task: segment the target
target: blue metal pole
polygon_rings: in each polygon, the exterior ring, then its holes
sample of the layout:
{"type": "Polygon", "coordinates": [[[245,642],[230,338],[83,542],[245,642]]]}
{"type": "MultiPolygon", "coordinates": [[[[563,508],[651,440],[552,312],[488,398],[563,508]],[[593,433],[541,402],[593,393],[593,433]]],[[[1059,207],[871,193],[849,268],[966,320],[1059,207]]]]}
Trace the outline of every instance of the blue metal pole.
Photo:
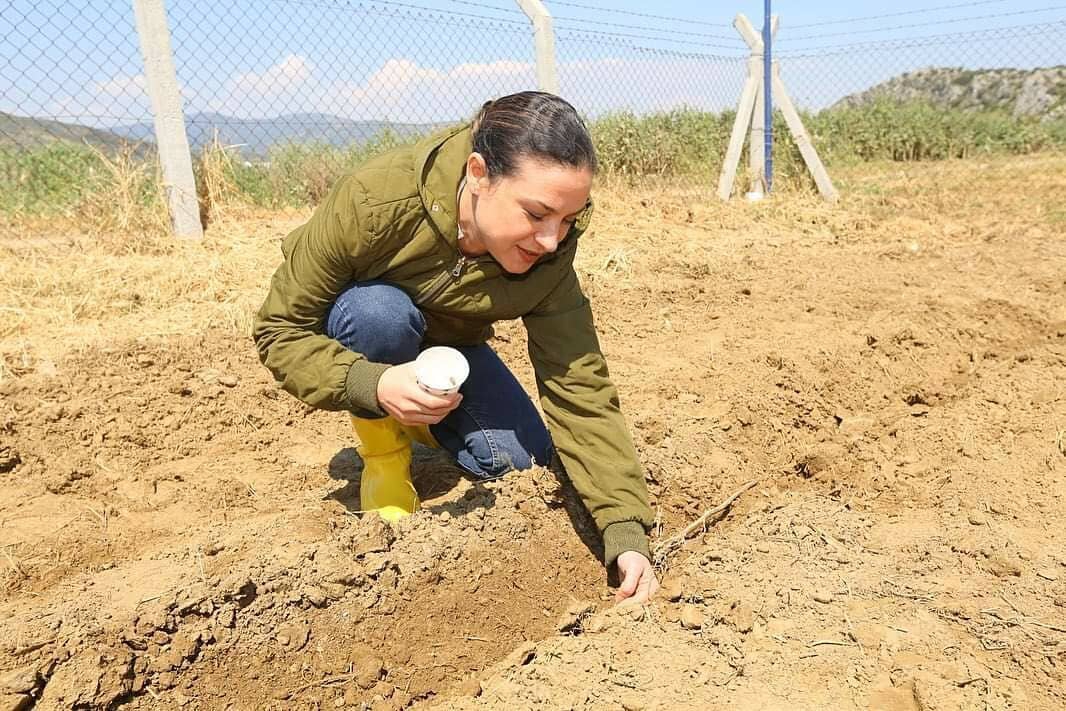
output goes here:
{"type": "Polygon", "coordinates": [[[767,193],[771,192],[773,169],[772,157],[773,151],[773,130],[772,119],[773,115],[772,94],[772,57],[771,0],[764,0],[764,23],[762,32],[764,45],[764,119],[765,133],[764,146],[765,184],[767,193]]]}

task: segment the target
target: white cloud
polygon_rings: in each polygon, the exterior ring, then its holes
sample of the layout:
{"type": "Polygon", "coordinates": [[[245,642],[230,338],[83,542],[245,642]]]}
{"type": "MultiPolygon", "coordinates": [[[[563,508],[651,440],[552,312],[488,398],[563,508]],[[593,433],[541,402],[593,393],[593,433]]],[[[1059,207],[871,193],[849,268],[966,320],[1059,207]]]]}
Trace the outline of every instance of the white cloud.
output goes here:
{"type": "Polygon", "coordinates": [[[252,72],[237,75],[229,83],[229,92],[251,96],[271,97],[284,94],[300,87],[310,79],[314,67],[304,56],[289,54],[280,62],[260,73],[252,72]]]}
{"type": "Polygon", "coordinates": [[[146,78],[142,73],[131,76],[120,75],[112,77],[104,81],[94,83],[93,87],[96,94],[112,97],[120,97],[147,98],[146,78]]]}
{"type": "Polygon", "coordinates": [[[452,120],[471,115],[483,101],[494,96],[535,87],[535,69],[532,63],[502,60],[488,63],[463,63],[448,69],[440,69],[420,65],[408,59],[390,59],[360,84],[335,87],[329,91],[331,103],[347,115],[407,122],[426,122],[452,120]]]}
{"type": "Polygon", "coordinates": [[[145,77],[141,74],[131,75],[120,74],[86,84],[81,90],[71,94],[59,95],[41,107],[43,116],[53,116],[62,121],[102,128],[119,124],[131,124],[151,119],[150,101],[147,94],[145,77]]]}
{"type": "MultiPolygon", "coordinates": [[[[269,117],[295,113],[319,112],[354,119],[406,122],[440,122],[470,117],[486,99],[537,87],[535,63],[510,59],[487,62],[469,62],[441,68],[405,57],[389,58],[361,81],[323,81],[307,57],[291,54],[264,71],[238,73],[225,83],[224,90],[205,106],[187,107],[189,111],[209,109],[240,118],[269,117]]],[[[684,105],[715,110],[735,105],[743,78],[743,60],[720,61],[666,56],[624,56],[562,62],[559,67],[563,95],[587,115],[595,116],[608,111],[628,109],[638,112],[662,110],[684,105]]]]}

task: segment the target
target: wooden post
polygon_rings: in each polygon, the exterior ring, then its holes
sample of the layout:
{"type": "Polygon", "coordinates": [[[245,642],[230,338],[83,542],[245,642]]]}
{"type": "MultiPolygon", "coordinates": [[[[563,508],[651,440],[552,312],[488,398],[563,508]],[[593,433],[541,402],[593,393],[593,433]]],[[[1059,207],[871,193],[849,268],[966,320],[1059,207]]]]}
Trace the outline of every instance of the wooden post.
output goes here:
{"type": "Polygon", "coordinates": [[[151,102],[158,153],[175,236],[181,239],[202,239],[203,235],[191,158],[185,127],[180,95],[172,58],[170,40],[163,0],[132,0],[145,70],[148,92],[151,102]]]}
{"type": "Polygon", "coordinates": [[[537,79],[538,88],[542,91],[558,95],[559,91],[559,84],[554,43],[554,35],[551,16],[541,0],[515,0],[533,24],[537,79]]]}
{"type": "Polygon", "coordinates": [[[772,68],[773,96],[782,113],[805,162],[813,177],[820,192],[827,200],[834,201],[838,198],[838,194],[833,185],[824,166],[819,157],[802,123],[801,119],[785,89],[784,85],[780,77],[778,61],[773,60],[772,68]]]}

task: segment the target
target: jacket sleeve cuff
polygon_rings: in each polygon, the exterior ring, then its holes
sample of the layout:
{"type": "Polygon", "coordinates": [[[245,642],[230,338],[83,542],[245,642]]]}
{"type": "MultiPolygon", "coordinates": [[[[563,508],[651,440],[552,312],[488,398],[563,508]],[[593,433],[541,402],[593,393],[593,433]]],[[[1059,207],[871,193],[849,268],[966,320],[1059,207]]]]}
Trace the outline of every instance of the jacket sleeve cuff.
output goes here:
{"type": "Polygon", "coordinates": [[[382,375],[391,365],[361,360],[352,364],[348,371],[345,381],[345,391],[350,410],[356,414],[363,414],[384,415],[377,398],[377,386],[382,375]]]}
{"type": "Polygon", "coordinates": [[[607,567],[611,566],[622,553],[629,551],[635,551],[640,553],[651,561],[651,554],[648,539],[642,524],[637,521],[624,521],[610,524],[603,530],[603,538],[605,551],[604,562],[607,567]]]}

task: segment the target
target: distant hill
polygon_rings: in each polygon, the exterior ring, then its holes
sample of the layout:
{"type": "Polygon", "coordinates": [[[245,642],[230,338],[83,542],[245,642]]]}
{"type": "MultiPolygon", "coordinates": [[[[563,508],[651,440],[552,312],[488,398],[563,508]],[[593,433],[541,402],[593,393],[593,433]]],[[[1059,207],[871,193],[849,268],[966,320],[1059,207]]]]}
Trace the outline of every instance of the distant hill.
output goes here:
{"type": "MultiPolygon", "coordinates": [[[[237,146],[244,157],[265,157],[271,146],[287,143],[302,143],[317,142],[339,147],[366,141],[389,127],[400,136],[418,135],[429,132],[444,124],[389,123],[378,121],[358,121],[320,113],[291,114],[265,119],[241,119],[214,113],[198,113],[186,115],[187,133],[191,148],[195,151],[211,143],[217,129],[220,142],[224,145],[237,146]]],[[[134,140],[154,137],[154,128],[151,121],[137,124],[111,128],[113,132],[134,140]]]]}
{"type": "Polygon", "coordinates": [[[858,106],[883,98],[898,101],[927,101],[941,107],[971,110],[986,109],[999,109],[1008,111],[1016,116],[1036,116],[1046,119],[1066,118],[1066,65],[1029,70],[1009,69],[970,70],[958,68],[929,68],[900,75],[861,93],[846,97],[833,106],[858,106]]]}
{"type": "MultiPolygon", "coordinates": [[[[214,113],[199,113],[186,116],[187,133],[191,148],[195,151],[211,143],[217,129],[222,145],[237,146],[240,154],[247,158],[261,158],[266,156],[271,146],[287,143],[324,143],[338,147],[364,142],[389,128],[402,137],[427,133],[448,124],[389,123],[380,121],[356,121],[326,114],[291,114],[268,119],[240,119],[214,113]]],[[[36,147],[51,142],[87,143],[110,153],[126,145],[135,144],[139,153],[154,148],[154,124],[150,121],[115,127],[104,130],[46,119],[16,116],[0,112],[0,147],[14,145],[26,148],[36,147]]]]}
{"type": "MultiPolygon", "coordinates": [[[[13,146],[24,148],[33,148],[56,142],[76,143],[80,145],[89,144],[107,153],[113,153],[136,141],[109,131],[91,128],[84,126],[45,119],[17,116],[0,112],[0,147],[13,146]]],[[[141,150],[151,147],[152,141],[142,142],[141,150]]]]}

